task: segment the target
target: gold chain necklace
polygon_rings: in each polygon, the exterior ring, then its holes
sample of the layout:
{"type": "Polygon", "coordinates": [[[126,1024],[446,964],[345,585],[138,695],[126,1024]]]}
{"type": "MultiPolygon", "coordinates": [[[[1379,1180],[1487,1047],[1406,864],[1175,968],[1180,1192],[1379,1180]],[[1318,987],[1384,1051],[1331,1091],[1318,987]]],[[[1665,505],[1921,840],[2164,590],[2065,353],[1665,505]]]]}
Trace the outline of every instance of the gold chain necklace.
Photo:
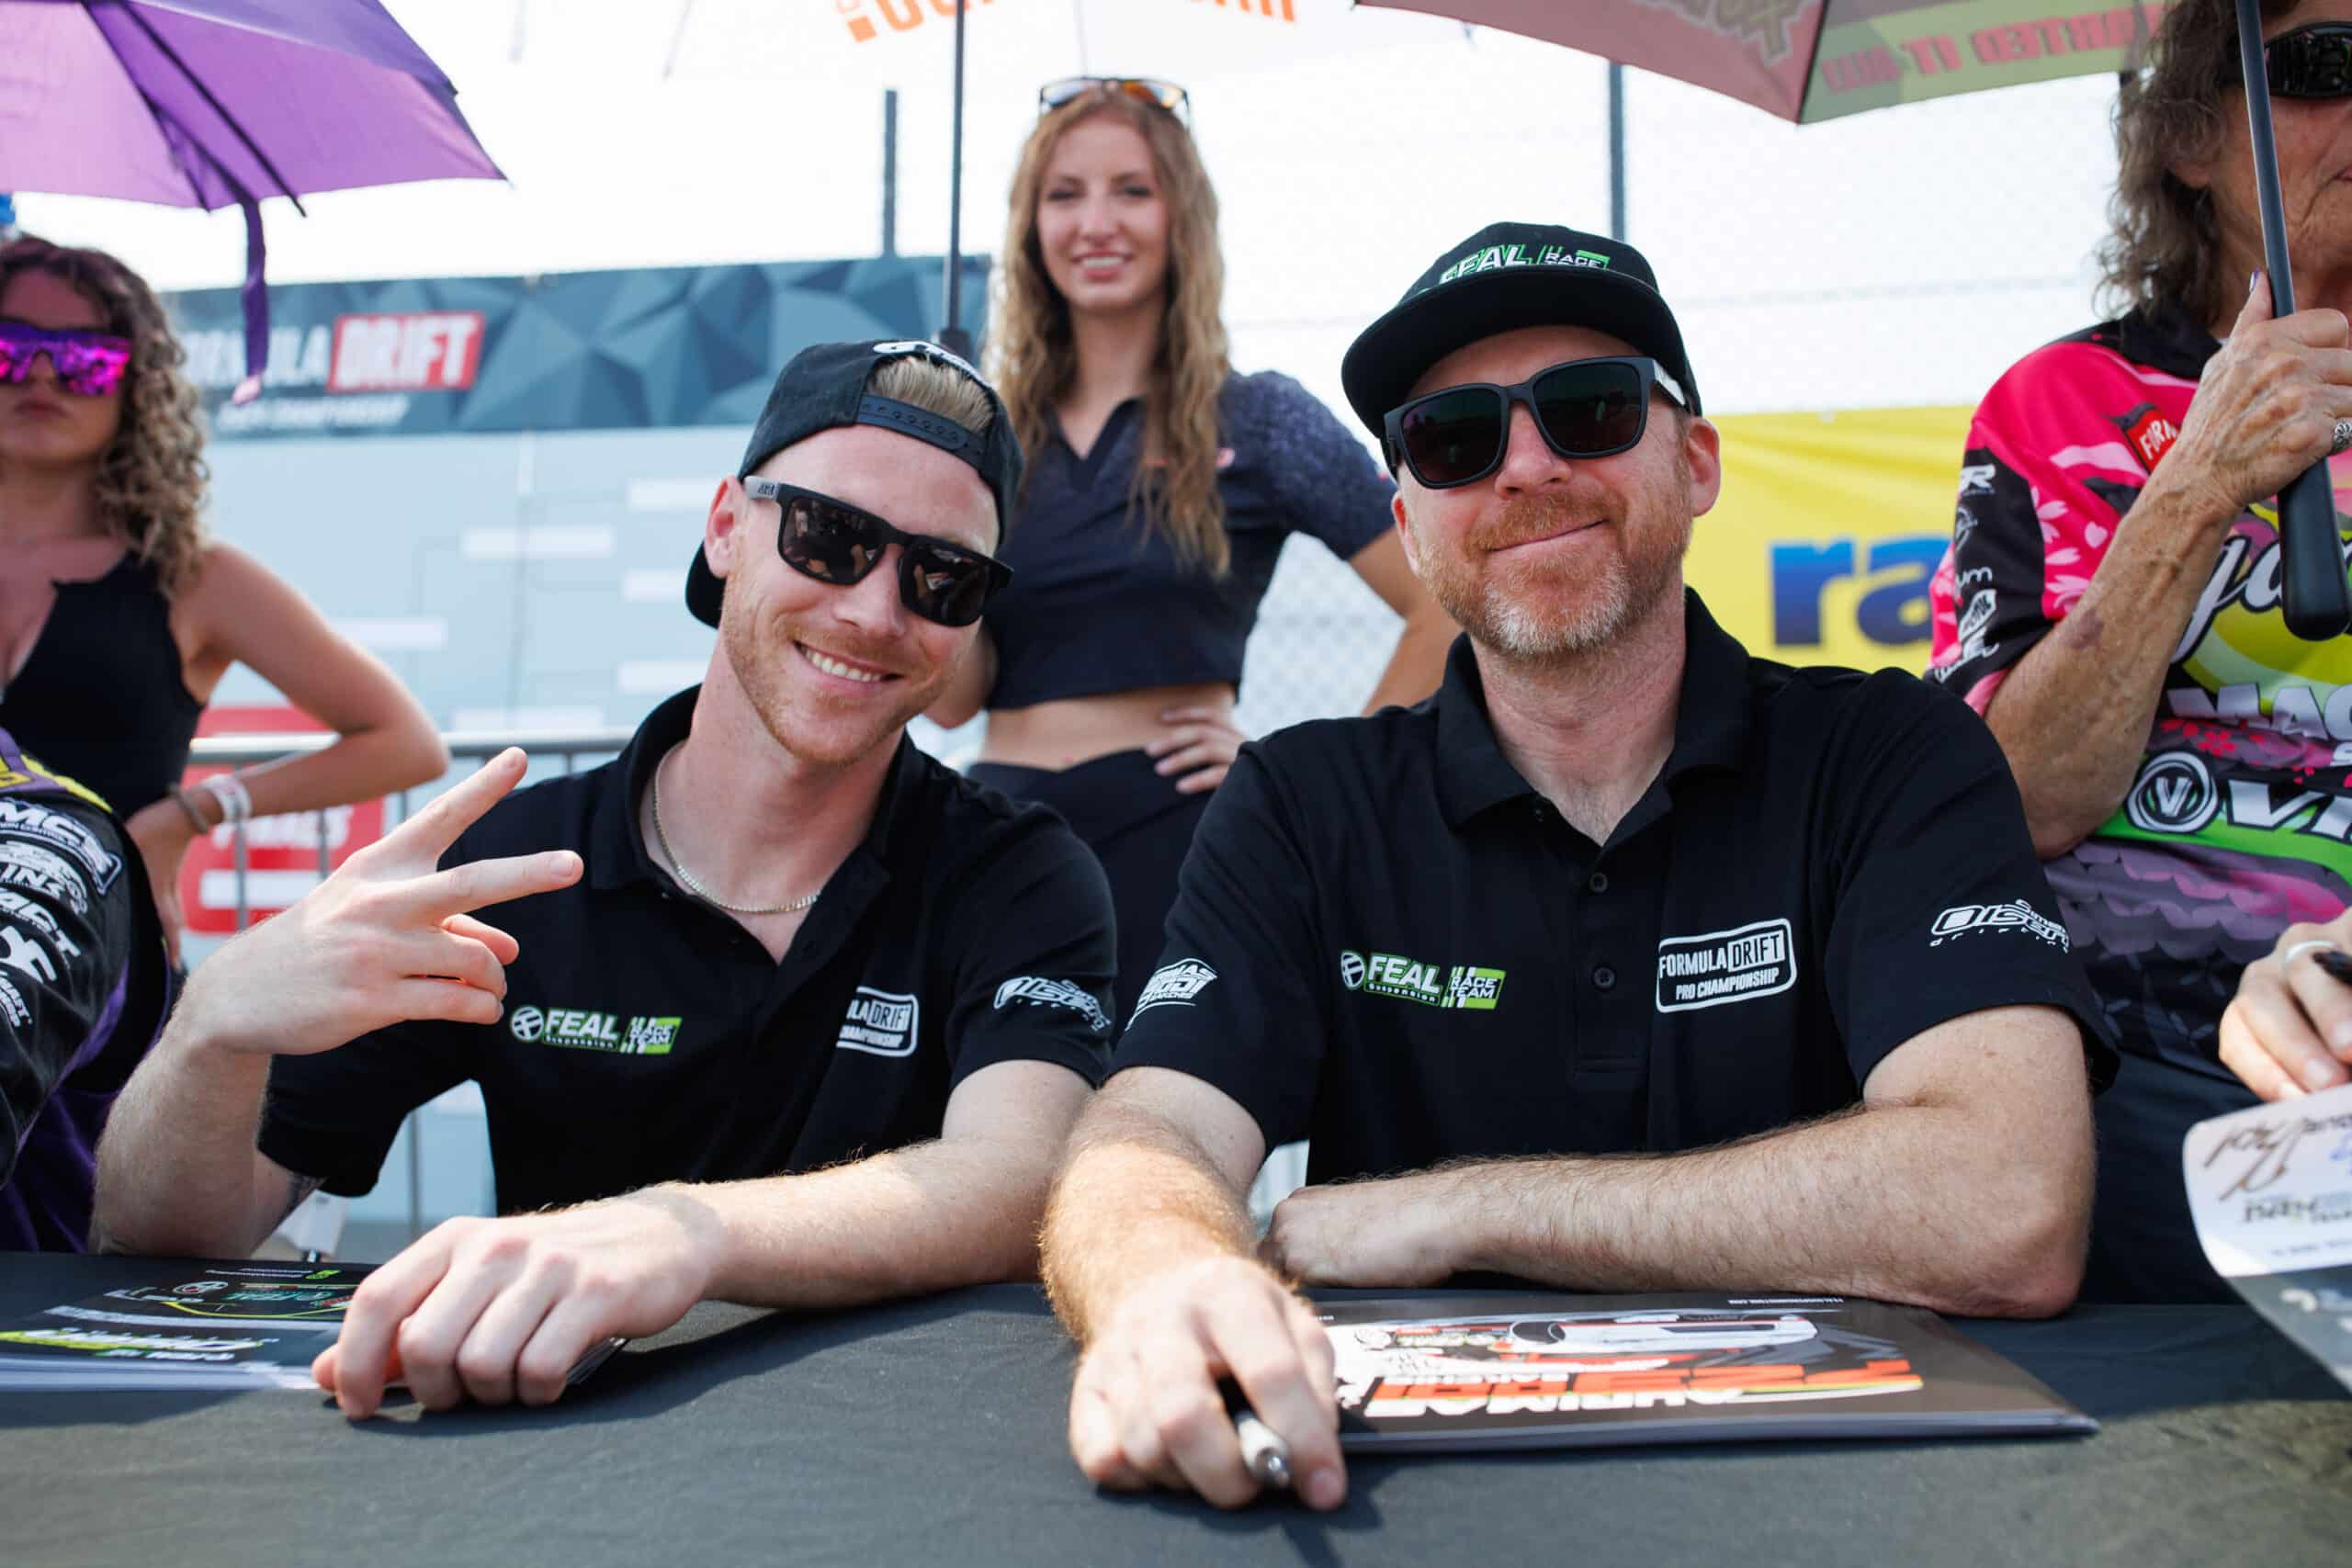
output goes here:
{"type": "Polygon", "coordinates": [[[674,747],[658,761],[649,786],[650,813],[657,844],[684,886],[698,898],[724,911],[747,916],[762,916],[799,912],[811,907],[820,898],[822,887],[803,897],[778,905],[767,907],[749,907],[725,902],[702,886],[684,865],[665,837],[659,804],[659,778],[674,747]]]}

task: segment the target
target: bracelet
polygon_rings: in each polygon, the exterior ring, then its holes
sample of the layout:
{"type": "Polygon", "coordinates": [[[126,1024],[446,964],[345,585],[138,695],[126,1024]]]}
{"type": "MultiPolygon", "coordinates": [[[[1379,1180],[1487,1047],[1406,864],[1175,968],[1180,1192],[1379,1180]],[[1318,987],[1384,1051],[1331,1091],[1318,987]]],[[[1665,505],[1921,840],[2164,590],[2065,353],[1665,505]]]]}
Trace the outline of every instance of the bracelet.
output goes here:
{"type": "Polygon", "coordinates": [[[170,795],[189,821],[194,831],[200,836],[210,832],[210,826],[204,821],[198,809],[187,790],[175,783],[170,789],[170,795]]]}
{"type": "Polygon", "coordinates": [[[222,807],[221,826],[235,825],[248,820],[252,817],[253,804],[249,792],[234,771],[206,776],[198,786],[212,795],[222,807]]]}

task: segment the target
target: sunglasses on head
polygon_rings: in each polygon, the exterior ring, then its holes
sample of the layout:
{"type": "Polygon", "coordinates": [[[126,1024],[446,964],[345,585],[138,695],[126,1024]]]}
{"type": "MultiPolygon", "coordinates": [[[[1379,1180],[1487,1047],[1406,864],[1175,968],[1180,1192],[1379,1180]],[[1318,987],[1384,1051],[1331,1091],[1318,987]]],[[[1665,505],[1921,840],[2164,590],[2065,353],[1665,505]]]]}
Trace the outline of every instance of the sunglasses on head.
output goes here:
{"type": "Polygon", "coordinates": [[[57,381],[68,393],[94,398],[112,392],[122,381],[130,362],[132,344],[126,337],[93,331],[43,329],[21,322],[0,321],[0,382],[17,385],[28,380],[35,357],[48,355],[57,381]]]}
{"type": "MultiPolygon", "coordinates": [[[[2272,97],[2295,99],[2325,99],[2352,96],[2352,22],[2321,22],[2295,28],[2268,40],[2264,46],[2267,81],[2272,97]]],[[[2240,84],[2239,53],[2233,41],[2229,50],[2230,75],[2224,86],[2240,84]]]]}
{"type": "Polygon", "coordinates": [[[989,599],[1011,581],[1012,570],[995,558],[933,536],[903,532],[876,514],[813,491],[756,476],[742,480],[747,495],[782,503],[777,550],[786,563],[808,577],[831,585],[849,586],[863,581],[883,560],[891,544],[901,546],[899,581],[901,602],[911,613],[940,625],[960,628],[979,619],[989,599]]]}
{"type": "Polygon", "coordinates": [[[1047,84],[1039,90],[1038,104],[1040,117],[1090,93],[1118,94],[1136,98],[1173,114],[1190,128],[1189,97],[1184,88],[1168,81],[1153,78],[1104,76],[1073,76],[1047,84]]]}
{"type": "Polygon", "coordinates": [[[1496,471],[1507,452],[1512,406],[1524,403],[1549,448],[1566,459],[1596,458],[1628,450],[1639,443],[1645,428],[1650,389],[1655,385],[1685,408],[1689,398],[1672,377],[1647,356],[1614,356],[1574,360],[1549,367],[1514,386],[1474,382],[1442,389],[1407,402],[1386,414],[1385,445],[1392,470],[1401,459],[1423,488],[1441,489],[1470,484],[1496,471]]]}

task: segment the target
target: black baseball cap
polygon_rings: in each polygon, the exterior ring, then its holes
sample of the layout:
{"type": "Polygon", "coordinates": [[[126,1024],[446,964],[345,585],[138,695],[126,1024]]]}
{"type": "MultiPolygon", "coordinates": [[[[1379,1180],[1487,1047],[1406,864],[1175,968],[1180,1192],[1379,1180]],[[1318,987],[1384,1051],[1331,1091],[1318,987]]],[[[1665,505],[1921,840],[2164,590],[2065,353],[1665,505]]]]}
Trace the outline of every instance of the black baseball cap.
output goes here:
{"type": "MultiPolygon", "coordinates": [[[[777,452],[826,429],[859,424],[876,426],[923,441],[961,458],[977,471],[996,500],[1001,540],[1021,481],[1023,457],[1002,400],[974,367],[940,344],[923,340],[876,340],[818,344],[797,353],[779,373],[748,444],[737,478],[747,477],[777,452]],[[867,394],[871,378],[892,360],[916,355],[960,370],[986,393],[993,414],[986,430],[976,434],[950,419],[892,399],[867,394]]],[[[718,625],[724,583],[709,569],[698,542],[689,568],[684,596],[692,613],[707,625],[718,625]]]]}
{"type": "Polygon", "coordinates": [[[1661,297],[1651,266],[1636,249],[1620,241],[1560,226],[1507,222],[1489,225],[1442,254],[1387,311],[1359,334],[1342,359],[1341,379],[1350,405],[1377,440],[1384,435],[1385,415],[1409,397],[1413,386],[1430,367],[1466,344],[1518,328],[1543,325],[1580,326],[1609,333],[1656,361],[1687,392],[1690,412],[1700,413],[1699,393],[1674,316],[1661,297]]]}

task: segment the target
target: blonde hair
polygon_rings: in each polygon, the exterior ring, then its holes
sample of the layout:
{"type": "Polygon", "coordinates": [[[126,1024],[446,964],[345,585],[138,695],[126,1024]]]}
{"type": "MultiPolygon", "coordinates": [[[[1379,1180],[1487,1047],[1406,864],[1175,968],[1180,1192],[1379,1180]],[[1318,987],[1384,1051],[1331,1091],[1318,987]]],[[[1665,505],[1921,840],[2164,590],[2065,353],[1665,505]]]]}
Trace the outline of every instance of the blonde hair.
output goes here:
{"type": "Polygon", "coordinates": [[[1145,396],[1145,443],[1129,491],[1130,516],[1140,511],[1146,526],[1166,536],[1179,557],[1221,577],[1230,563],[1224,509],[1216,483],[1220,395],[1231,370],[1221,315],[1223,272],[1216,195],[1190,133],[1172,113],[1122,93],[1098,88],[1043,116],[1023,148],[1012,186],[1007,232],[996,277],[991,350],[992,373],[1023,450],[1041,450],[1054,403],[1075,383],[1076,348],[1068,303],[1049,279],[1037,233],[1036,212],[1052,153],[1064,133],[1083,120],[1104,116],[1136,130],[1148,146],[1169,218],[1169,262],[1157,347],[1145,396]]]}
{"type": "Polygon", "coordinates": [[[25,235],[0,248],[0,289],[19,274],[39,271],[73,287],[100,310],[105,331],[130,339],[133,347],[123,392],[119,429],[101,457],[95,481],[98,514],[103,526],[150,568],[167,598],[187,587],[200,566],[206,544],[200,519],[209,474],[200,454],[204,440],[198,390],[181,371],[187,356],[154,291],[123,263],[103,251],[62,247],[25,235]]]}
{"type": "Polygon", "coordinates": [[[953,366],[922,355],[906,355],[888,360],[867,383],[867,393],[899,401],[953,421],[974,434],[985,432],[993,422],[993,410],[987,388],[953,366]]]}

